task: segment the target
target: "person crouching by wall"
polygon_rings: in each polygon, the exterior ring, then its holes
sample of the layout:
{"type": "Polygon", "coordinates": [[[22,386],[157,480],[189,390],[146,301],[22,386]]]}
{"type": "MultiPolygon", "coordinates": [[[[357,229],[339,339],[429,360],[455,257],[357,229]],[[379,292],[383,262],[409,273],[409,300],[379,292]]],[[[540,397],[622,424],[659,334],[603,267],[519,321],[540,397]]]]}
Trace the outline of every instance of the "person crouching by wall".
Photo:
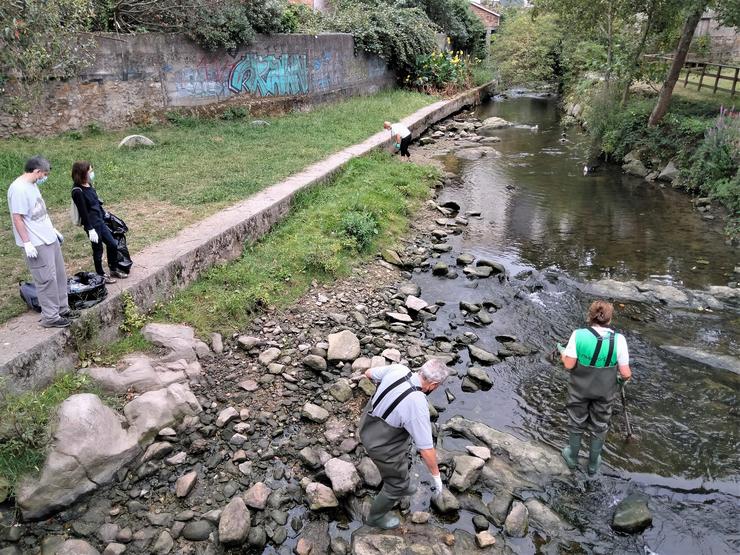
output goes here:
{"type": "Polygon", "coordinates": [[[405,157],[410,160],[410,154],[408,149],[412,139],[412,135],[410,130],[407,127],[400,123],[391,124],[389,121],[385,121],[383,125],[385,130],[390,130],[396,151],[399,151],[401,158],[405,157]]]}
{"type": "Polygon", "coordinates": [[[91,244],[94,264],[96,273],[106,278],[106,283],[111,284],[117,281],[113,278],[125,279],[129,275],[119,271],[117,266],[118,254],[118,243],[111,233],[104,221],[104,209],[95,189],[92,185],[95,174],[91,164],[86,161],[78,161],[73,164],[71,174],[73,182],[71,196],[79,214],[81,224],[88,235],[91,244]],[[105,244],[107,253],[107,260],[110,273],[106,274],[103,269],[102,261],[103,253],[103,244],[105,244]]]}

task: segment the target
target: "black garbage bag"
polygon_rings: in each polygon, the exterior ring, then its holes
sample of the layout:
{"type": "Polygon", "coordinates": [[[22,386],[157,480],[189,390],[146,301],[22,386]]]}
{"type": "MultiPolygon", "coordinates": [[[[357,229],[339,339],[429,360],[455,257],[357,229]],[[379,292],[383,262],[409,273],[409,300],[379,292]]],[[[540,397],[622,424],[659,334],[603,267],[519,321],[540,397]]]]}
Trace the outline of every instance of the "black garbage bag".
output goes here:
{"type": "Polygon", "coordinates": [[[104,217],[104,221],[114,238],[118,243],[118,259],[116,262],[117,269],[125,273],[129,273],[133,264],[130,254],[127,247],[126,234],[128,231],[128,227],[122,219],[109,212],[105,212],[104,217]]]}
{"type": "Polygon", "coordinates": [[[97,304],[107,297],[107,290],[104,277],[92,272],[79,272],[68,279],[68,300],[70,308],[77,310],[88,308],[97,304]]]}
{"type": "Polygon", "coordinates": [[[35,284],[31,282],[19,282],[19,292],[21,297],[30,309],[41,313],[41,307],[39,303],[35,284]]]}

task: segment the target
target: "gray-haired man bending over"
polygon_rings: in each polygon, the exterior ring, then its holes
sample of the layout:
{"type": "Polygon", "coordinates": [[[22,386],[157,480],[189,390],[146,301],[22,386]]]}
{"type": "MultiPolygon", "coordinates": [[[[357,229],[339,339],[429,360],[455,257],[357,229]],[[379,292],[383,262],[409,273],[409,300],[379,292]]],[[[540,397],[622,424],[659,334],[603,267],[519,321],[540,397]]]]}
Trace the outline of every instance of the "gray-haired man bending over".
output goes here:
{"type": "Polygon", "coordinates": [[[412,438],[433,479],[433,489],[437,495],[443,490],[433,441],[429,410],[426,395],[435,390],[450,374],[443,363],[437,360],[429,360],[414,374],[405,366],[398,364],[368,369],[364,376],[378,384],[377,391],[366,407],[360,423],[359,434],[364,447],[378,468],[383,479],[383,487],[372,503],[366,524],[388,530],[399,526],[400,519],[389,512],[398,499],[413,494],[417,489],[410,484],[408,455],[409,439],[412,438]]]}

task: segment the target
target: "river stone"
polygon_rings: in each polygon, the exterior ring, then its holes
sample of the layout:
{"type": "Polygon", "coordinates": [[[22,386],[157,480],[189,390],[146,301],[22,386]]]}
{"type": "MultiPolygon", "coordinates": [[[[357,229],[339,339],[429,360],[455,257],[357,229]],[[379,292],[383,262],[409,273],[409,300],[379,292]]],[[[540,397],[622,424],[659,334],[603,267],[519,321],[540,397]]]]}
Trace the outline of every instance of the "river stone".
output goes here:
{"type": "Polygon", "coordinates": [[[233,407],[228,407],[220,412],[216,420],[216,426],[220,428],[225,427],[228,423],[237,418],[239,418],[239,412],[233,407]]]}
{"type": "Polygon", "coordinates": [[[318,373],[324,372],[327,368],[327,363],[325,359],[317,355],[307,355],[302,362],[305,366],[318,373]]]}
{"type": "Polygon", "coordinates": [[[171,535],[167,530],[163,530],[160,534],[158,538],[152,548],[152,552],[157,555],[167,555],[173,549],[174,545],[174,541],[171,535]]]}
{"type": "Polygon", "coordinates": [[[472,303],[465,301],[459,301],[459,307],[460,309],[469,313],[476,313],[481,310],[481,306],[477,304],[472,303]]]}
{"type": "MultiPolygon", "coordinates": [[[[120,543],[111,542],[106,545],[106,547],[102,553],[102,555],[123,555],[127,549],[125,545],[120,543]]],[[[42,555],[47,553],[42,547],[42,555]]],[[[53,552],[56,553],[56,551],[53,552]]]]}
{"type": "Polygon", "coordinates": [[[662,181],[673,182],[677,178],[679,174],[679,170],[673,161],[669,161],[667,165],[663,169],[658,176],[657,179],[662,181]]]}
{"type": "Polygon", "coordinates": [[[384,249],[381,254],[383,259],[390,264],[397,266],[403,266],[403,261],[399,255],[395,250],[391,249],[384,249]]]}
{"type": "Polygon", "coordinates": [[[415,524],[424,524],[428,522],[431,516],[428,512],[420,511],[416,511],[411,514],[411,521],[415,524]]]}
{"type": "Polygon", "coordinates": [[[524,502],[528,511],[530,523],[536,528],[551,537],[556,535],[565,530],[572,530],[573,528],[568,524],[554,511],[538,499],[531,498],[524,502]]]}
{"type": "Polygon", "coordinates": [[[480,388],[477,383],[472,380],[467,376],[463,376],[461,383],[461,387],[462,391],[470,393],[479,391],[480,388]]]}
{"type": "Polygon", "coordinates": [[[342,403],[344,403],[352,399],[353,393],[349,380],[345,378],[340,378],[330,386],[329,393],[333,398],[342,403]]]}
{"type": "Polygon", "coordinates": [[[318,510],[336,507],[338,506],[338,501],[332,489],[318,482],[310,482],[306,488],[306,496],[309,503],[310,510],[318,510]]]}
{"type": "Polygon", "coordinates": [[[263,342],[259,338],[251,336],[245,335],[240,335],[237,340],[238,344],[245,350],[249,351],[256,346],[261,345],[263,342]]]}
{"type": "Polygon", "coordinates": [[[401,354],[399,350],[394,348],[387,348],[382,351],[381,356],[392,362],[397,363],[401,362],[401,354]]]}
{"type": "Polygon", "coordinates": [[[474,345],[468,345],[467,348],[468,348],[471,359],[475,360],[481,363],[489,365],[494,363],[499,362],[499,360],[496,355],[492,353],[474,345]]]}
{"type": "Polygon", "coordinates": [[[493,275],[502,274],[506,274],[506,269],[504,265],[498,262],[483,258],[477,260],[475,265],[479,268],[491,268],[493,275]]]}
{"type": "Polygon", "coordinates": [[[244,497],[245,504],[249,507],[260,510],[262,510],[266,507],[268,499],[272,491],[267,485],[262,482],[257,482],[245,492],[244,497]]]}
{"type": "Polygon", "coordinates": [[[325,422],[329,417],[329,412],[325,409],[319,406],[309,402],[304,405],[302,409],[301,415],[305,418],[309,420],[314,422],[321,423],[325,422]]]}
{"type": "Polygon", "coordinates": [[[504,524],[504,529],[507,535],[514,537],[523,537],[527,534],[528,526],[528,511],[525,505],[519,501],[514,501],[504,524]]]}
{"type": "Polygon", "coordinates": [[[331,417],[326,422],[325,426],[324,437],[331,443],[336,443],[341,441],[345,438],[349,436],[350,430],[349,422],[345,418],[331,417]]]}
{"type": "Polygon", "coordinates": [[[358,357],[352,364],[351,368],[354,373],[363,373],[371,367],[371,359],[367,357],[358,357]]]}
{"type": "Polygon", "coordinates": [[[188,387],[182,384],[173,384],[164,389],[147,392],[136,398],[124,406],[123,412],[131,427],[135,428],[136,432],[143,441],[153,438],[160,429],[178,422],[187,416],[194,416],[202,410],[197,400],[188,387]]]}
{"type": "Polygon", "coordinates": [[[314,449],[308,446],[307,446],[298,453],[299,457],[303,463],[307,466],[312,469],[318,469],[321,465],[321,461],[318,452],[314,449]]]}
{"type": "Polygon", "coordinates": [[[267,366],[271,363],[278,359],[281,355],[281,350],[275,347],[271,347],[261,353],[258,358],[259,361],[262,365],[267,366]]]}
{"type": "Polygon", "coordinates": [[[55,555],[100,555],[100,552],[85,541],[77,539],[71,539],[66,541],[56,550],[55,555]]]}
{"type": "Polygon", "coordinates": [[[421,311],[429,306],[427,302],[420,298],[413,295],[409,295],[405,301],[405,306],[410,310],[417,312],[421,311]]]}
{"type": "Polygon", "coordinates": [[[223,345],[223,339],[221,333],[211,333],[211,347],[214,353],[219,354],[223,353],[224,348],[223,345]]]}
{"type": "Polygon", "coordinates": [[[433,496],[431,502],[433,507],[440,513],[447,513],[457,511],[461,508],[459,502],[452,492],[445,488],[440,495],[433,496]]]}
{"type": "Polygon", "coordinates": [[[499,143],[503,140],[500,137],[496,136],[491,136],[489,137],[484,137],[478,142],[481,144],[492,144],[499,143]]]}
{"type": "Polygon", "coordinates": [[[214,529],[213,525],[208,520],[200,520],[196,521],[191,521],[186,524],[181,532],[181,536],[186,539],[192,541],[203,541],[207,540],[214,529]]]}
{"type": "Polygon", "coordinates": [[[646,177],[650,173],[643,163],[643,162],[637,159],[633,159],[623,165],[622,168],[626,173],[640,177],[646,177]]]}
{"type": "Polygon", "coordinates": [[[648,499],[644,494],[634,493],[627,497],[618,504],[613,515],[612,526],[617,531],[629,533],[639,533],[652,524],[652,516],[648,506],[648,499]]]}
{"type": "Polygon", "coordinates": [[[470,445],[466,446],[466,450],[472,455],[483,460],[483,461],[487,461],[491,456],[491,452],[489,448],[481,446],[476,446],[470,445]]]}
{"type": "Polygon", "coordinates": [[[458,265],[467,266],[471,264],[472,264],[475,259],[476,258],[472,255],[467,253],[463,253],[457,257],[456,262],[458,265]]]}
{"type": "Polygon", "coordinates": [[[220,542],[228,546],[240,545],[244,543],[248,537],[250,526],[250,513],[244,501],[241,497],[235,496],[226,506],[223,510],[220,517],[218,529],[220,542]]]}
{"type": "MultiPolygon", "coordinates": [[[[184,359],[188,362],[195,360],[197,357],[196,352],[202,342],[195,337],[194,330],[189,326],[173,324],[154,323],[150,323],[142,328],[141,332],[145,339],[158,346],[163,347],[171,351],[170,355],[160,360],[173,360],[184,359]]],[[[209,350],[206,344],[205,349],[209,350]]]]}
{"type": "Polygon", "coordinates": [[[490,277],[493,273],[493,269],[489,266],[476,266],[468,265],[463,268],[463,272],[470,277],[476,278],[483,279],[490,277]]]}
{"type": "Polygon", "coordinates": [[[374,488],[379,486],[382,482],[382,478],[378,469],[374,462],[368,457],[363,457],[357,467],[357,469],[367,485],[374,488]]]}
{"type": "Polygon", "coordinates": [[[187,473],[179,478],[176,483],[175,490],[176,496],[181,498],[186,497],[189,495],[195,485],[198,476],[196,471],[194,470],[187,473]]]}
{"type": "Polygon", "coordinates": [[[340,360],[340,361],[349,360],[353,360],[359,357],[361,350],[359,340],[355,334],[348,330],[344,330],[338,333],[329,334],[328,339],[329,345],[327,358],[331,361],[340,360]]]}
{"type": "Polygon", "coordinates": [[[460,455],[453,458],[455,467],[453,474],[449,482],[450,488],[463,492],[472,486],[476,481],[485,462],[481,458],[465,455],[460,455]]]}
{"type": "Polygon", "coordinates": [[[390,320],[405,323],[409,323],[413,321],[411,317],[407,314],[402,313],[398,312],[386,312],[386,317],[390,320]]]}
{"type": "Polygon", "coordinates": [[[494,384],[493,383],[485,369],[478,367],[474,366],[469,368],[466,375],[485,386],[490,387],[494,384]]]}
{"type": "Polygon", "coordinates": [[[406,296],[414,296],[418,297],[420,295],[421,291],[420,287],[416,283],[410,282],[405,282],[398,286],[398,290],[399,294],[406,296]]]}
{"type": "Polygon", "coordinates": [[[333,491],[337,496],[341,497],[356,490],[361,485],[362,481],[354,465],[339,458],[332,458],[324,464],[324,469],[327,476],[331,482],[333,491]]]}
{"type": "Polygon", "coordinates": [[[118,148],[128,147],[126,148],[145,147],[150,147],[155,146],[155,143],[150,139],[143,135],[137,134],[125,136],[119,143],[118,148]]]}
{"type": "Polygon", "coordinates": [[[432,271],[433,275],[440,276],[448,275],[449,269],[448,265],[442,262],[438,262],[433,266],[432,271]]]}
{"type": "Polygon", "coordinates": [[[482,121],[484,127],[487,126],[494,129],[498,129],[507,128],[513,126],[511,122],[499,117],[489,117],[482,121]]]}
{"type": "Polygon", "coordinates": [[[57,412],[57,420],[53,433],[53,445],[39,477],[22,481],[19,486],[16,501],[26,519],[38,519],[70,504],[82,495],[113,479],[117,471],[140,454],[139,430],[130,427],[124,428],[122,418],[110,408],[104,405],[95,394],[73,394],[61,404],[57,412]]]}
{"type": "Polygon", "coordinates": [[[363,392],[366,396],[371,397],[376,393],[377,387],[370,379],[364,377],[359,381],[358,386],[363,392]]]}

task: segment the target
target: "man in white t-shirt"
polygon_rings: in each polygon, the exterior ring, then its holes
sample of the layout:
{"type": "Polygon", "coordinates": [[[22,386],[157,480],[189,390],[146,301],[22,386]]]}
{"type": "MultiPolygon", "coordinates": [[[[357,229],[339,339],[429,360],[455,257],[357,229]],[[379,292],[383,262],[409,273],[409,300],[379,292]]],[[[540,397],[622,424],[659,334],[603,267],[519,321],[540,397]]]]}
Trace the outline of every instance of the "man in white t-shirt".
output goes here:
{"type": "Polygon", "coordinates": [[[405,157],[410,158],[410,154],[408,150],[412,137],[411,131],[407,127],[400,123],[391,124],[389,121],[384,121],[384,129],[392,131],[391,133],[395,148],[400,152],[401,157],[405,157]]]}
{"type": "Polygon", "coordinates": [[[405,366],[398,364],[368,369],[364,376],[378,384],[377,391],[364,410],[359,430],[359,436],[366,451],[377,467],[383,479],[383,487],[372,503],[366,522],[369,525],[385,529],[397,528],[401,521],[390,512],[396,501],[413,493],[416,489],[410,484],[408,450],[411,437],[432,477],[432,485],[435,495],[441,494],[443,488],[433,441],[429,410],[426,395],[435,390],[447,377],[449,372],[441,361],[433,359],[424,364],[415,374],[405,366]]]}
{"type": "Polygon", "coordinates": [[[51,167],[48,160],[37,155],[26,162],[24,173],[13,181],[7,192],[7,198],[16,244],[21,248],[27,265],[33,278],[42,312],[41,326],[51,328],[62,328],[70,326],[70,319],[78,315],[69,309],[67,291],[67,279],[60,245],[63,240],[62,234],[55,229],[49,217],[45,203],[38,187],[47,180],[51,167]]]}

